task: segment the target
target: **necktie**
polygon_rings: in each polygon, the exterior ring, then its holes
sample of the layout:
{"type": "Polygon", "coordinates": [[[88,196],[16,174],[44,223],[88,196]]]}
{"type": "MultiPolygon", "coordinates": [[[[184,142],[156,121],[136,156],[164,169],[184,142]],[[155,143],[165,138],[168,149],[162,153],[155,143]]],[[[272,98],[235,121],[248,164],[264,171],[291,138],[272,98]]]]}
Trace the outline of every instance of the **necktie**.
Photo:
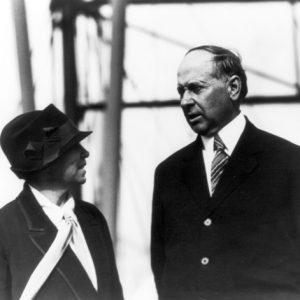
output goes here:
{"type": "Polygon", "coordinates": [[[216,135],[214,138],[214,149],[216,152],[215,156],[212,162],[211,171],[211,190],[212,194],[213,194],[217,185],[221,175],[223,172],[225,166],[228,161],[229,157],[225,152],[226,147],[225,145],[219,136],[220,135],[216,135]]]}

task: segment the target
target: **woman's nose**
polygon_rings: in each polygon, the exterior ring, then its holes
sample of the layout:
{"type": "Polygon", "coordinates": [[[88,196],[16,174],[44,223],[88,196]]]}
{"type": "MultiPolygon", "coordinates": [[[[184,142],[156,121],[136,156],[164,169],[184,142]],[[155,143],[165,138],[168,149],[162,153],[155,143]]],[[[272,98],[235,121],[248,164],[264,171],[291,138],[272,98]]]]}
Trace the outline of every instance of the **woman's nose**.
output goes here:
{"type": "Polygon", "coordinates": [[[83,158],[87,158],[89,156],[89,152],[81,145],[80,144],[81,156],[83,158]]]}

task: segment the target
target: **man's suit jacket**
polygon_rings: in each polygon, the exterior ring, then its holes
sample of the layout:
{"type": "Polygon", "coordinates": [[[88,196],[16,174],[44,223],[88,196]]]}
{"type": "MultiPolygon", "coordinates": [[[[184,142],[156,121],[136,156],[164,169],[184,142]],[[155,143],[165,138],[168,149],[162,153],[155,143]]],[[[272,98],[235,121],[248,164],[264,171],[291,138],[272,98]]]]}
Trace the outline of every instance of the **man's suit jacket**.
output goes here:
{"type": "Polygon", "coordinates": [[[295,145],[280,138],[260,130],[248,121],[245,128],[217,186],[214,195],[210,198],[202,155],[202,143],[200,137],[196,141],[175,153],[159,165],[156,170],[153,203],[151,243],[151,262],[156,284],[160,299],[181,300],[208,299],[271,300],[300,299],[300,148],[295,145]]]}
{"type": "MultiPolygon", "coordinates": [[[[20,299],[19,298],[31,274],[51,244],[55,237],[57,230],[50,220],[45,214],[31,192],[29,188],[25,183],[24,189],[16,199],[0,210],[0,300],[20,299]]],[[[81,226],[93,259],[98,280],[98,293],[93,287],[85,271],[69,246],[62,258],[38,293],[35,299],[64,300],[70,299],[83,300],[123,300],[122,291],[116,267],[112,244],[106,222],[101,213],[91,204],[81,201],[76,201],[75,208],[75,213],[81,226]]]]}

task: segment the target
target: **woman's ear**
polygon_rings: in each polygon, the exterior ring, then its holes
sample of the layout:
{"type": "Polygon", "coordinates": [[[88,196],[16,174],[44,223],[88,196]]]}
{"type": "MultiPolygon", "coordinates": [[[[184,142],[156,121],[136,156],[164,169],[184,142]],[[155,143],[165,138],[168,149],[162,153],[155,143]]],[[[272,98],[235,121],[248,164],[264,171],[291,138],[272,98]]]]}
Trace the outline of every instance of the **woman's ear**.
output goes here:
{"type": "Polygon", "coordinates": [[[242,86],[240,77],[238,75],[234,75],[230,77],[227,82],[227,87],[229,95],[232,101],[236,101],[239,100],[240,95],[241,91],[241,86],[242,86]]]}

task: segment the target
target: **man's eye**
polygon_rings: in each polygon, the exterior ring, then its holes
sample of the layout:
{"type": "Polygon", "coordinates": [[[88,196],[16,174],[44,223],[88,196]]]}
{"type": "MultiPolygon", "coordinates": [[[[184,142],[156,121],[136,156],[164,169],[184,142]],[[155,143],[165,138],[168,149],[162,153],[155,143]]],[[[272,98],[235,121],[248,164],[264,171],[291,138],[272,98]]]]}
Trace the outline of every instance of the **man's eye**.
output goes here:
{"type": "Polygon", "coordinates": [[[190,91],[197,94],[201,92],[202,88],[202,86],[196,85],[190,85],[188,88],[190,91]]]}

